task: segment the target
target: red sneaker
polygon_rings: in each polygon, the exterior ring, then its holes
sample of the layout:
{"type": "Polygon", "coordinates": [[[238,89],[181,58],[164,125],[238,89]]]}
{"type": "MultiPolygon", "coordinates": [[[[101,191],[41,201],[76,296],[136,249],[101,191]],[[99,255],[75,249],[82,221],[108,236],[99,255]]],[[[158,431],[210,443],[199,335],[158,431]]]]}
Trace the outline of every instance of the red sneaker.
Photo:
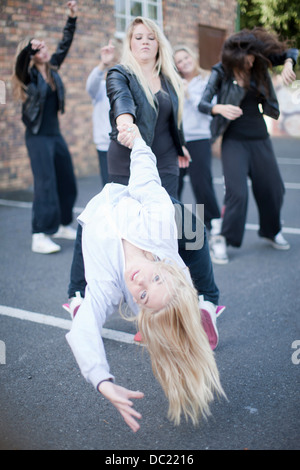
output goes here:
{"type": "Polygon", "coordinates": [[[216,324],[216,315],[213,314],[206,310],[202,309],[201,310],[201,316],[203,327],[207,335],[211,349],[215,350],[218,344],[219,338],[219,336],[216,324]]]}
{"type": "Polygon", "coordinates": [[[74,319],[81,304],[83,300],[83,299],[80,294],[80,292],[76,292],[76,296],[70,299],[69,303],[66,303],[61,306],[70,314],[72,319],[74,319]]]}
{"type": "Polygon", "coordinates": [[[216,311],[216,316],[217,318],[223,313],[226,308],[226,306],[217,306],[216,311]]]}
{"type": "Polygon", "coordinates": [[[137,332],[134,337],[134,341],[138,342],[142,342],[142,337],[140,332],[137,332]]]}

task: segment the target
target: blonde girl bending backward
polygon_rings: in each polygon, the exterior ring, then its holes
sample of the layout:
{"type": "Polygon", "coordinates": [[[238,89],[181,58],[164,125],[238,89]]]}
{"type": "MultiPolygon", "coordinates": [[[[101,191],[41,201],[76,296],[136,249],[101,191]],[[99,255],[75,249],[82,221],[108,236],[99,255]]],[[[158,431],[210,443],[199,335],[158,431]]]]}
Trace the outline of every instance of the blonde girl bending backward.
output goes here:
{"type": "Polygon", "coordinates": [[[131,148],[130,177],[128,186],[113,183],[105,186],[104,190],[92,199],[79,217],[79,223],[83,226],[82,242],[87,286],[85,296],[72,324],[71,330],[66,336],[84,377],[118,409],[128,426],[135,432],[139,429],[140,414],[133,406],[132,399],[140,399],[144,396],[142,392],[129,390],[117,384],[108,364],[101,335],[101,329],[107,317],[118,309],[121,302],[125,302],[135,317],[145,345],[149,353],[154,374],[160,383],[169,402],[168,416],[175,424],[179,424],[182,416],[196,424],[201,416],[210,415],[209,407],[215,394],[224,396],[214,355],[202,325],[198,294],[192,283],[189,272],[179,255],[174,207],[168,194],[161,184],[156,165],[156,157],[141,137],[136,124],[118,126],[120,143],[131,148]]]}

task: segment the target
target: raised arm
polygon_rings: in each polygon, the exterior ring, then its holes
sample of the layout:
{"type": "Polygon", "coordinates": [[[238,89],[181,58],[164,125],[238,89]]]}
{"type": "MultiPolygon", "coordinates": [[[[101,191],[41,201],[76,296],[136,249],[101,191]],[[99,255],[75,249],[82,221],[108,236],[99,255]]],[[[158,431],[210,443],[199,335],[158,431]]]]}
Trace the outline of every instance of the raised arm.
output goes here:
{"type": "Polygon", "coordinates": [[[112,66],[116,59],[116,55],[115,48],[110,40],[107,45],[101,48],[100,53],[100,61],[98,65],[93,69],[88,78],[86,84],[86,90],[89,94],[93,100],[100,99],[103,95],[104,92],[102,90],[101,95],[98,95],[101,90],[100,86],[101,82],[105,77],[108,68],[112,66]]]}
{"type": "Polygon", "coordinates": [[[125,124],[118,126],[118,140],[124,145],[132,149],[130,157],[130,176],[128,185],[128,189],[132,197],[140,201],[143,206],[153,210],[155,206],[158,211],[166,210],[168,206],[173,214],[173,205],[169,196],[166,191],[161,185],[161,181],[158,172],[156,162],[156,158],[151,149],[144,141],[141,137],[138,127],[134,124],[125,124]]]}
{"type": "Polygon", "coordinates": [[[16,61],[15,69],[15,73],[17,77],[24,85],[28,85],[30,81],[29,69],[29,65],[31,60],[32,55],[37,52],[37,50],[33,50],[31,42],[33,41],[31,40],[25,48],[21,50],[21,51],[18,55],[16,61]]]}
{"type": "Polygon", "coordinates": [[[283,65],[283,69],[281,73],[281,76],[285,85],[289,85],[296,79],[296,75],[293,69],[297,62],[299,50],[295,48],[290,48],[281,53],[274,53],[269,55],[268,58],[272,65],[274,67],[283,65]]]}
{"type": "Polygon", "coordinates": [[[88,77],[86,84],[86,90],[92,99],[92,100],[96,100],[101,89],[100,84],[101,86],[101,82],[104,78],[105,74],[104,70],[101,70],[97,65],[91,72],[88,77]]]}
{"type": "Polygon", "coordinates": [[[298,49],[292,49],[289,49],[284,53],[282,55],[270,57],[271,62],[274,66],[279,65],[283,65],[283,69],[281,73],[281,76],[285,85],[289,85],[296,80],[296,75],[294,71],[294,66],[296,65],[298,57],[298,49]]]}
{"type": "Polygon", "coordinates": [[[67,3],[69,10],[69,15],[63,31],[63,36],[50,60],[53,65],[60,67],[66,56],[71,46],[76,27],[77,13],[77,5],[76,1],[72,0],[67,3]]]}

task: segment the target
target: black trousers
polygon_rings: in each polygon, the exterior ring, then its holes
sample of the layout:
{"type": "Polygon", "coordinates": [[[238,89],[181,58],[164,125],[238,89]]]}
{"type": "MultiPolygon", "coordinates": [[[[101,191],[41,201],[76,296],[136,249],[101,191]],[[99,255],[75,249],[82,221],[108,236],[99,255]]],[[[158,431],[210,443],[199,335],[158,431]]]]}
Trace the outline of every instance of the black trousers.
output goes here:
{"type": "MultiPolygon", "coordinates": [[[[177,210],[177,222],[182,226],[177,229],[181,235],[178,241],[179,247],[179,253],[185,264],[189,267],[191,276],[195,287],[198,291],[199,295],[203,295],[205,299],[217,305],[219,300],[219,291],[214,278],[213,268],[210,256],[208,243],[206,235],[205,226],[200,227],[202,239],[200,245],[196,243],[197,249],[187,249],[187,246],[192,246],[195,241],[191,238],[186,238],[184,227],[185,223],[185,216],[192,217],[192,230],[197,238],[199,230],[199,225],[194,215],[185,211],[183,204],[173,198],[171,198],[180,214],[177,210]]],[[[68,298],[75,296],[76,290],[80,292],[82,297],[84,297],[86,284],[84,269],[84,263],[81,244],[82,236],[82,227],[78,224],[77,236],[74,248],[73,260],[71,268],[70,282],[68,290],[68,298]]]]}
{"type": "Polygon", "coordinates": [[[204,204],[204,222],[208,230],[211,228],[211,219],[220,218],[220,212],[213,185],[211,166],[212,155],[211,150],[211,145],[209,139],[202,139],[188,142],[187,141],[186,146],[191,156],[192,161],[187,169],[180,169],[179,188],[179,199],[183,188],[183,179],[185,174],[189,174],[192,187],[196,202],[196,204],[204,204]]]}
{"type": "Polygon", "coordinates": [[[102,185],[103,187],[108,183],[109,179],[108,175],[107,158],[107,152],[105,151],[101,151],[97,149],[98,158],[99,162],[100,174],[102,182],[102,185]]]}
{"type": "MultiPolygon", "coordinates": [[[[161,183],[162,185],[166,190],[169,195],[175,199],[178,199],[178,177],[177,175],[169,174],[160,174],[161,183]]],[[[129,184],[128,183],[129,178],[128,176],[118,175],[113,175],[109,174],[109,182],[113,182],[125,185],[129,184]]]]}
{"type": "Polygon", "coordinates": [[[65,225],[69,225],[73,219],[73,208],[77,194],[77,189],[71,156],[65,141],[61,135],[45,136],[31,135],[27,132],[25,138],[34,180],[34,197],[32,215],[32,233],[41,233],[52,234],[56,232],[60,224],[65,225]]]}
{"type": "Polygon", "coordinates": [[[248,203],[248,176],[251,180],[253,194],[259,211],[259,235],[263,237],[272,238],[281,230],[280,212],[283,203],[284,191],[284,186],[276,160],[270,138],[255,140],[237,140],[224,138],[222,144],[222,161],[225,184],[224,213],[221,233],[226,238],[227,244],[236,247],[240,247],[244,236],[248,203]]]}

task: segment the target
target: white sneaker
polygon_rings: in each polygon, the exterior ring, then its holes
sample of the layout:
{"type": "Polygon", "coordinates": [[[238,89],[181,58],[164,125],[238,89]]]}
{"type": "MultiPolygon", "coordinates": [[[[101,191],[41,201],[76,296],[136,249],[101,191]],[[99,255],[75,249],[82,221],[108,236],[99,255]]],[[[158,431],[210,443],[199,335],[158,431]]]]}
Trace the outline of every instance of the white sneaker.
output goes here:
{"type": "Polygon", "coordinates": [[[270,239],[266,238],[273,247],[274,248],[280,250],[288,250],[290,249],[290,245],[287,240],[283,237],[281,230],[273,239],[270,239]]]}
{"type": "Polygon", "coordinates": [[[211,227],[210,234],[211,236],[218,235],[220,234],[222,226],[222,218],[216,218],[211,220],[211,227]]]}
{"type": "Polygon", "coordinates": [[[32,251],[37,253],[44,254],[49,254],[57,252],[61,250],[61,247],[52,241],[49,236],[43,233],[34,233],[32,236],[32,251]]]}
{"type": "Polygon", "coordinates": [[[228,262],[227,249],[225,237],[221,235],[214,235],[216,236],[212,236],[209,242],[211,259],[214,263],[219,264],[227,264],[228,262]]]}
{"type": "Polygon", "coordinates": [[[71,240],[75,240],[76,238],[76,233],[77,233],[75,229],[69,225],[67,226],[60,225],[58,230],[53,236],[53,238],[61,238],[71,240]]]}

